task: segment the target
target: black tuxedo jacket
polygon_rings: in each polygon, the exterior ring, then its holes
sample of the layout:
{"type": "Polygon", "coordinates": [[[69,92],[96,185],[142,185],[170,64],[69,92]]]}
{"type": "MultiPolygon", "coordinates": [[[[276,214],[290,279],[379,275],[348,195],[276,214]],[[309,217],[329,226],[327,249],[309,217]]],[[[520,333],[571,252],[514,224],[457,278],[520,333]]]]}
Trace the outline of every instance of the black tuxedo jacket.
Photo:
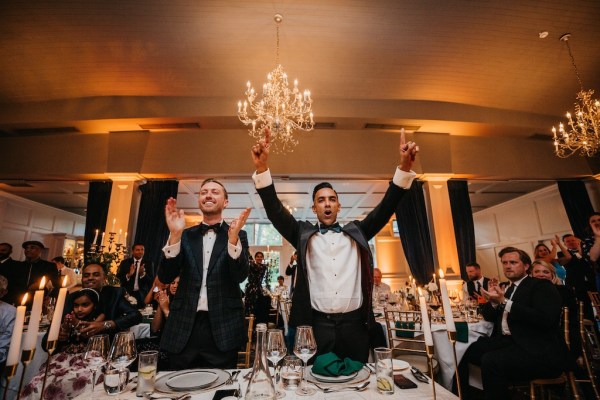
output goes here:
{"type": "MultiPolygon", "coordinates": [[[[476,293],[480,295],[482,294],[478,292],[477,293],[475,286],[475,282],[471,281],[467,281],[467,287],[468,293],[471,297],[476,293]]],[[[487,291],[488,289],[489,279],[485,277],[483,279],[483,289],[487,291]]]]}
{"type": "MultiPolygon", "coordinates": [[[[229,225],[224,222],[217,233],[208,268],[206,281],[209,318],[214,341],[220,351],[230,351],[244,345],[248,339],[244,321],[244,309],[239,285],[247,278],[249,266],[248,257],[249,252],[246,231],[240,231],[239,238],[242,248],[240,256],[235,260],[228,255],[228,233],[229,225]]],[[[203,275],[203,237],[198,226],[184,230],[181,240],[181,249],[177,257],[171,258],[163,257],[158,273],[159,281],[164,282],[172,282],[175,277],[180,276],[178,289],[170,305],[170,314],[162,334],[161,347],[171,353],[181,353],[189,341],[196,315],[203,275]]]]}
{"type": "MultiPolygon", "coordinates": [[[[145,273],[144,277],[138,279],[138,284],[140,293],[143,300],[147,293],[152,287],[155,274],[153,264],[149,259],[143,258],[141,261],[141,265],[143,264],[145,268],[145,273]]],[[[121,261],[117,272],[117,276],[121,283],[121,287],[124,287],[128,293],[132,294],[134,290],[134,286],[135,274],[128,281],[126,276],[129,272],[131,266],[134,262],[133,257],[121,261]]]]}
{"type": "MultiPolygon", "coordinates": [[[[562,368],[570,363],[566,344],[561,339],[560,319],[562,303],[562,299],[555,286],[549,280],[526,277],[517,287],[512,297],[513,303],[507,317],[507,321],[513,340],[524,352],[537,356],[546,355],[554,367],[562,368]]],[[[493,336],[502,335],[501,324],[504,308],[500,306],[495,308],[488,302],[483,306],[482,313],[485,320],[495,322],[493,336]]]]}
{"type": "MultiPolygon", "coordinates": [[[[313,325],[313,318],[307,272],[305,266],[309,239],[319,230],[316,225],[306,221],[297,221],[283,205],[278,198],[274,185],[272,184],[266,187],[257,190],[261,198],[268,217],[280,234],[298,250],[298,254],[295,285],[289,322],[291,326],[308,325],[313,325]]],[[[373,264],[373,258],[367,241],[373,237],[388,223],[402,197],[407,191],[391,183],[381,202],[361,221],[354,221],[345,225],[342,231],[357,243],[360,252],[361,268],[361,281],[363,300],[361,307],[364,320],[371,329],[375,324],[372,310],[373,264]]]]}

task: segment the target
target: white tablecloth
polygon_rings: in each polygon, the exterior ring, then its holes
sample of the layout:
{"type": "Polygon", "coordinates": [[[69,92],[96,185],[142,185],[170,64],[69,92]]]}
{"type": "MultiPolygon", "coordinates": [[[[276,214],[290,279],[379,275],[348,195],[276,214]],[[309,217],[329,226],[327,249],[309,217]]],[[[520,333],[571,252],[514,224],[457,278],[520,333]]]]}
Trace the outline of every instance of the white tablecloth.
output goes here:
{"type": "MultiPolygon", "coordinates": [[[[297,396],[294,391],[286,391],[286,400],[326,399],[355,400],[379,400],[385,397],[377,392],[375,380],[375,375],[371,374],[370,379],[371,383],[366,390],[360,392],[350,391],[345,391],[325,394],[318,389],[315,395],[309,397],[303,396],[297,396]]],[[[420,399],[432,399],[432,389],[431,384],[426,384],[416,381],[408,371],[405,376],[415,382],[419,386],[415,389],[411,389],[401,390],[396,387],[394,396],[385,398],[420,399]]],[[[212,400],[214,394],[217,389],[237,389],[237,382],[232,385],[223,385],[215,389],[195,394],[194,393],[191,400],[212,400]]],[[[436,394],[438,400],[453,400],[459,398],[436,383],[436,394]]],[[[119,400],[138,400],[135,394],[135,384],[130,384],[125,392],[119,395],[119,400]]],[[[106,395],[103,390],[100,384],[96,389],[96,399],[114,400],[116,397],[106,395]]],[[[243,394],[244,394],[248,383],[243,379],[243,375],[249,370],[242,370],[238,377],[243,394]]],[[[90,393],[89,387],[86,392],[75,399],[85,400],[89,399],[90,393]]],[[[163,374],[159,372],[159,377],[163,374]]]]}

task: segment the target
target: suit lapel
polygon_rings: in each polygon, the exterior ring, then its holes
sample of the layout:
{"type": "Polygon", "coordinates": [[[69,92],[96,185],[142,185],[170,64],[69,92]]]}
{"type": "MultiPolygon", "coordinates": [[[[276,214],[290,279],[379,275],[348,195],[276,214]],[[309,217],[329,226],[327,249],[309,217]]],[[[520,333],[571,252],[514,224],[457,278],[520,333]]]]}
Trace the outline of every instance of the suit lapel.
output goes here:
{"type": "Polygon", "coordinates": [[[207,274],[211,273],[211,272],[215,265],[217,260],[222,252],[225,248],[227,244],[228,240],[228,231],[229,227],[224,221],[216,237],[215,243],[212,251],[207,273],[207,274]]]}
{"type": "Polygon", "coordinates": [[[199,226],[191,228],[188,232],[188,241],[181,241],[186,247],[186,254],[192,254],[193,256],[189,258],[190,263],[194,266],[201,279],[202,277],[203,251],[203,238],[200,233],[199,226]]]}

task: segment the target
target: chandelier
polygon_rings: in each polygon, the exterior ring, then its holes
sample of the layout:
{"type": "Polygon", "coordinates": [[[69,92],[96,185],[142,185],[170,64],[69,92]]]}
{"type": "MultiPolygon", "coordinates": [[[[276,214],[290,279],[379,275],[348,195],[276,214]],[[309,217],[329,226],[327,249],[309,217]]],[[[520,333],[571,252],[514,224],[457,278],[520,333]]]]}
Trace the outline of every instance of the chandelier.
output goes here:
{"type": "Polygon", "coordinates": [[[248,80],[245,94],[246,100],[238,102],[238,117],[243,124],[249,127],[249,135],[256,139],[261,139],[265,127],[269,127],[271,134],[271,150],[277,153],[284,153],[293,151],[293,147],[297,145],[298,141],[293,135],[294,130],[311,131],[314,127],[311,92],[307,89],[302,93],[298,87],[298,81],[294,79],[293,88],[289,87],[288,78],[283,68],[279,63],[279,26],[283,19],[282,14],[276,14],[274,18],[277,27],[276,68],[267,75],[267,82],[262,85],[262,98],[258,100],[258,94],[248,80]]]}
{"type": "Polygon", "coordinates": [[[573,116],[570,112],[565,113],[568,120],[567,127],[561,122],[558,129],[552,128],[555,149],[555,153],[558,157],[565,158],[570,156],[578,152],[582,156],[586,156],[590,157],[596,154],[600,149],[600,101],[592,99],[593,90],[584,90],[571,50],[568,40],[571,35],[568,33],[561,36],[560,40],[566,44],[572,64],[574,70],[579,84],[580,90],[576,95],[575,112],[573,116]]]}

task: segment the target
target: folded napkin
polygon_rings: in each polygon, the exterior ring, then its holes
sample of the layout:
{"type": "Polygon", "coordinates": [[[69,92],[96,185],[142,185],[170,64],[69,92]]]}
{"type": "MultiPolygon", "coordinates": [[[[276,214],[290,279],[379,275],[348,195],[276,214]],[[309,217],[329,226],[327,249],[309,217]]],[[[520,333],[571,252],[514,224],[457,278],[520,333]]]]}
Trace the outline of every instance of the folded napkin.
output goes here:
{"type": "Polygon", "coordinates": [[[312,371],[316,374],[324,376],[340,376],[342,375],[347,376],[362,369],[364,365],[362,362],[351,360],[349,357],[342,360],[333,352],[328,352],[330,353],[323,354],[317,357],[312,367],[312,371]]]}
{"type": "Polygon", "coordinates": [[[456,333],[456,341],[464,343],[468,343],[468,338],[469,334],[468,327],[468,323],[464,321],[455,321],[456,333]]]}

